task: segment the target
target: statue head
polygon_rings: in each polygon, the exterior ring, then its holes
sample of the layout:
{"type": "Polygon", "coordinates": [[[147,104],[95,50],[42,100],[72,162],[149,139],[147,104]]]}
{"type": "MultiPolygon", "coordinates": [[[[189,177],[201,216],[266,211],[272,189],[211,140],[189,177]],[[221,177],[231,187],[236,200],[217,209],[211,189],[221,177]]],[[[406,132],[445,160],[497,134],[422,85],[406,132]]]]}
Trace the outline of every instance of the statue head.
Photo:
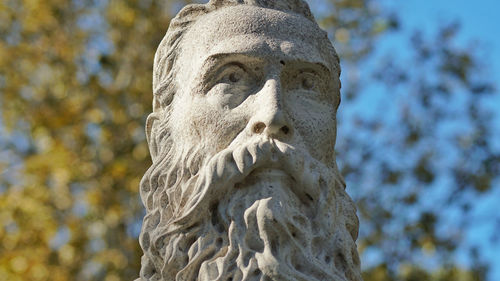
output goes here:
{"type": "Polygon", "coordinates": [[[144,253],[141,272],[141,280],[361,280],[356,245],[358,223],[353,203],[345,192],[345,186],[336,166],[334,147],[336,135],[336,112],[340,101],[339,60],[325,32],[318,27],[306,3],[300,0],[213,0],[208,3],[186,6],[173,20],[155,55],[153,86],[154,95],[153,112],[148,118],[146,128],[153,163],[141,181],[141,196],[147,211],[140,239],[144,253]]]}

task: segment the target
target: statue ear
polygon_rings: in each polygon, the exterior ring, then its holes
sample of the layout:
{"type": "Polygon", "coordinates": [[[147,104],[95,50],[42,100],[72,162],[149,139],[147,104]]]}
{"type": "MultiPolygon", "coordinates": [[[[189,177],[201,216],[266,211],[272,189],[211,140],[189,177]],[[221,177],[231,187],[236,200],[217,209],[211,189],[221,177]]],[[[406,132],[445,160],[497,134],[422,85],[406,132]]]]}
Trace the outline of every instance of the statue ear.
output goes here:
{"type": "Polygon", "coordinates": [[[159,123],[158,112],[153,112],[147,117],[145,129],[146,133],[146,136],[151,156],[153,161],[155,160],[158,154],[158,148],[157,139],[156,137],[157,131],[154,127],[159,123]]]}

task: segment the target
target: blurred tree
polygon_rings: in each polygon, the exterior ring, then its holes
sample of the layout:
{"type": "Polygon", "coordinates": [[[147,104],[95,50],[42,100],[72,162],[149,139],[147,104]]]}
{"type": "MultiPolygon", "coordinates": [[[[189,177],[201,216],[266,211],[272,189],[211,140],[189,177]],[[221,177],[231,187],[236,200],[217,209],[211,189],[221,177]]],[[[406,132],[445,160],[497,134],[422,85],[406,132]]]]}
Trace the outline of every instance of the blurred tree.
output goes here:
{"type": "MultiPolygon", "coordinates": [[[[131,0],[7,0],[0,3],[0,201],[0,280],[130,280],[138,275],[141,254],[137,240],[143,213],[137,190],[140,178],[150,164],[143,128],[146,115],[151,111],[151,71],[154,52],[166,30],[170,18],[189,1],[131,0]]],[[[328,30],[344,63],[343,92],[344,99],[340,117],[339,158],[351,192],[356,197],[362,222],[360,248],[362,255],[377,253],[378,261],[365,271],[365,280],[484,280],[487,269],[474,252],[475,262],[469,270],[460,269],[450,258],[461,240],[461,229],[470,223],[467,215],[473,196],[489,192],[498,178],[500,155],[492,147],[491,114],[482,106],[495,88],[482,72],[483,62],[474,48],[465,48],[454,42],[460,26],[453,24],[442,27],[434,37],[415,31],[405,53],[390,52],[386,55],[375,55],[377,44],[399,32],[401,23],[395,11],[385,10],[377,0],[315,0],[312,7],[323,27],[328,30]],[[380,87],[387,93],[374,108],[375,115],[346,110],[370,98],[369,85],[380,87]],[[458,208],[464,216],[455,229],[443,231],[444,216],[440,210],[458,208]],[[422,256],[431,258],[439,267],[435,271],[419,265],[422,256]],[[442,196],[428,204],[426,194],[440,188],[442,196]]]]}

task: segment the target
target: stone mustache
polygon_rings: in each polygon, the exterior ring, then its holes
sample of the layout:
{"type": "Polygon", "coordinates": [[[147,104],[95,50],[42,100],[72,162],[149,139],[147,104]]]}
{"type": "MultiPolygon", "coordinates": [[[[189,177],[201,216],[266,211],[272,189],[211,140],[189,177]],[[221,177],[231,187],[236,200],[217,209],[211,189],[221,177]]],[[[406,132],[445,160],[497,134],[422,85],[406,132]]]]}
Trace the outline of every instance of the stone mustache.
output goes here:
{"type": "Polygon", "coordinates": [[[358,234],[358,220],[355,206],[345,191],[345,184],[337,168],[334,149],[336,137],[336,112],[340,102],[340,70],[338,57],[325,32],[318,27],[306,3],[300,0],[213,0],[207,3],[186,6],[171,22],[169,28],[156,53],[153,78],[153,111],[147,119],[146,132],[153,162],[140,183],[140,194],[147,211],[140,236],[140,243],[144,252],[139,280],[220,281],[259,280],[308,281],[361,281],[360,264],[355,242],[358,234]]]}

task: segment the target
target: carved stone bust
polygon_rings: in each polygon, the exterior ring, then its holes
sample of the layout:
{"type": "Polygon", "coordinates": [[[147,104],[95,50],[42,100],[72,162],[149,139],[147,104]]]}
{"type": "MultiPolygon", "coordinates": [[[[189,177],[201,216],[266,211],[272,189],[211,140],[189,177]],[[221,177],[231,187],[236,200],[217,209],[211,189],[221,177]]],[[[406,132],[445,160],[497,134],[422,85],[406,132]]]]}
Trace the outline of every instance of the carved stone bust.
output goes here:
{"type": "Polygon", "coordinates": [[[154,96],[153,111],[147,119],[146,130],[153,163],[141,180],[140,193],[147,212],[143,222],[140,243],[144,252],[139,280],[213,280],[228,281],[251,280],[283,280],[326,281],[361,280],[356,243],[358,224],[355,206],[345,191],[345,184],[337,168],[334,148],[336,137],[336,112],[340,102],[340,70],[338,57],[325,32],[318,27],[306,3],[300,0],[213,0],[208,3],[186,6],[173,20],[155,55],[153,84],[154,96]]]}

